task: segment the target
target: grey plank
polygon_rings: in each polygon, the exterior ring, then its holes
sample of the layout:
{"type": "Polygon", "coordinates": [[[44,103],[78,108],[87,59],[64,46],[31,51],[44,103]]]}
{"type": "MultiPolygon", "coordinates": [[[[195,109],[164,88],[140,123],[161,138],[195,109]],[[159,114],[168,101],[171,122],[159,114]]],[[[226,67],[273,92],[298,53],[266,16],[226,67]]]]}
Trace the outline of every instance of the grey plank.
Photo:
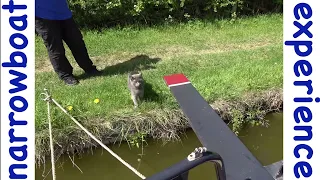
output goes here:
{"type": "Polygon", "coordinates": [[[274,179],[233,132],[229,128],[207,102],[203,98],[191,83],[169,87],[172,93],[178,102],[181,108],[188,119],[190,124],[201,143],[211,151],[220,154],[224,161],[227,180],[243,180],[247,179],[256,180],[274,180],[274,179]]]}

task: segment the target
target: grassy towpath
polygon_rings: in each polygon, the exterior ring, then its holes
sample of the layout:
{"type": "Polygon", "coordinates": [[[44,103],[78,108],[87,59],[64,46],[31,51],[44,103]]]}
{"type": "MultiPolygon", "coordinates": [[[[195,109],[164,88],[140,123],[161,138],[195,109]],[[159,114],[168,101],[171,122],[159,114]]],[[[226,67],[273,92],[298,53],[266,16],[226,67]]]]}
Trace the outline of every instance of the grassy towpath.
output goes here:
{"type": "MultiPolygon", "coordinates": [[[[90,55],[99,69],[103,71],[103,76],[92,78],[85,78],[67,48],[67,55],[74,67],[75,74],[80,80],[80,85],[73,87],[66,87],[56,76],[52,69],[44,46],[40,38],[36,37],[36,157],[39,161],[49,153],[48,132],[46,104],[41,99],[40,95],[44,88],[48,88],[54,98],[65,107],[72,106],[70,113],[76,117],[81,123],[97,136],[105,140],[109,137],[124,138],[130,138],[130,132],[137,131],[148,134],[154,138],[167,139],[174,139],[187,126],[186,122],[169,90],[163,80],[163,76],[175,73],[184,73],[208,102],[215,105],[221,115],[226,120],[231,120],[235,132],[239,130],[246,121],[257,123],[267,111],[276,110],[282,105],[281,89],[282,85],[282,15],[274,14],[242,19],[240,19],[233,23],[227,21],[209,22],[203,22],[197,21],[184,24],[147,28],[108,29],[101,32],[91,31],[82,32],[90,55]],[[136,67],[140,68],[147,83],[146,90],[146,100],[137,111],[133,111],[133,106],[126,83],[128,72],[136,67]],[[101,101],[96,104],[93,100],[97,98],[101,101]]],[[[85,147],[90,147],[93,142],[61,111],[56,107],[52,106],[52,112],[54,135],[57,152],[81,150],[85,147]]]]}

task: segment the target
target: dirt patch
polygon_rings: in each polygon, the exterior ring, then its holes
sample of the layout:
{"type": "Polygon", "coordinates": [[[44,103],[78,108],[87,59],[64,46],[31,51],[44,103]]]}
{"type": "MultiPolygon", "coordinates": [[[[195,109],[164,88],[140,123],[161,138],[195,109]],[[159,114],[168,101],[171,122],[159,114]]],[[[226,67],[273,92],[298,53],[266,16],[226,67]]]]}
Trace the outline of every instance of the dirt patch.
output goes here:
{"type": "MultiPolygon", "coordinates": [[[[185,132],[190,127],[186,118],[180,109],[165,109],[156,109],[143,114],[139,113],[133,114],[115,114],[108,119],[82,119],[81,123],[100,140],[107,144],[114,142],[125,141],[129,139],[134,134],[138,132],[147,134],[149,138],[160,140],[164,142],[179,140],[179,136],[185,132]]],[[[268,120],[264,119],[267,113],[281,111],[283,104],[282,89],[272,89],[267,91],[256,93],[248,93],[240,99],[227,101],[223,100],[218,100],[211,104],[213,108],[225,122],[232,125],[232,130],[236,133],[247,124],[268,126],[268,120]]],[[[64,129],[54,129],[53,135],[55,146],[55,153],[57,158],[64,153],[82,153],[87,149],[91,149],[98,146],[91,138],[75,125],[64,129]]],[[[36,161],[39,166],[45,162],[45,157],[50,154],[49,143],[49,137],[47,129],[40,132],[36,132],[36,161]]]]}

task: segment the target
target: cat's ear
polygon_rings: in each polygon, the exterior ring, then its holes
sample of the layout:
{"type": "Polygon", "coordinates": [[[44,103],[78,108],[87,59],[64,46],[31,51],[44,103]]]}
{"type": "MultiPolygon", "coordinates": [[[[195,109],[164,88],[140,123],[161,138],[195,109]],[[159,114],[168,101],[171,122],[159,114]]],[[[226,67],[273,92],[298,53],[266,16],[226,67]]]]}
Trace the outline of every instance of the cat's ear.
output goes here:
{"type": "Polygon", "coordinates": [[[142,72],[139,72],[138,75],[140,78],[142,76],[142,72]]]}

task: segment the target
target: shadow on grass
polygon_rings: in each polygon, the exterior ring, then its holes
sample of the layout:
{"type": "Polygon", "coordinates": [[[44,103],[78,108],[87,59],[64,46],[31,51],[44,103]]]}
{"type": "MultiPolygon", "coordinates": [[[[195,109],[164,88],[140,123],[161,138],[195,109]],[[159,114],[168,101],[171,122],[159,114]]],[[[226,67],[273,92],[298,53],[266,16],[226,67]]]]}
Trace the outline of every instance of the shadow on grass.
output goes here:
{"type": "MultiPolygon", "coordinates": [[[[139,55],[132,58],[127,61],[111,66],[107,67],[100,72],[102,72],[100,76],[109,76],[119,74],[125,74],[138,69],[140,70],[155,69],[154,64],[160,61],[162,59],[158,58],[150,58],[149,56],[145,55],[139,55]]],[[[82,74],[77,77],[79,79],[84,79],[89,78],[86,74],[82,74]]]]}
{"type": "Polygon", "coordinates": [[[145,88],[144,97],[144,101],[149,102],[159,102],[160,98],[159,100],[159,95],[154,91],[152,85],[146,82],[145,83],[145,88]]]}

